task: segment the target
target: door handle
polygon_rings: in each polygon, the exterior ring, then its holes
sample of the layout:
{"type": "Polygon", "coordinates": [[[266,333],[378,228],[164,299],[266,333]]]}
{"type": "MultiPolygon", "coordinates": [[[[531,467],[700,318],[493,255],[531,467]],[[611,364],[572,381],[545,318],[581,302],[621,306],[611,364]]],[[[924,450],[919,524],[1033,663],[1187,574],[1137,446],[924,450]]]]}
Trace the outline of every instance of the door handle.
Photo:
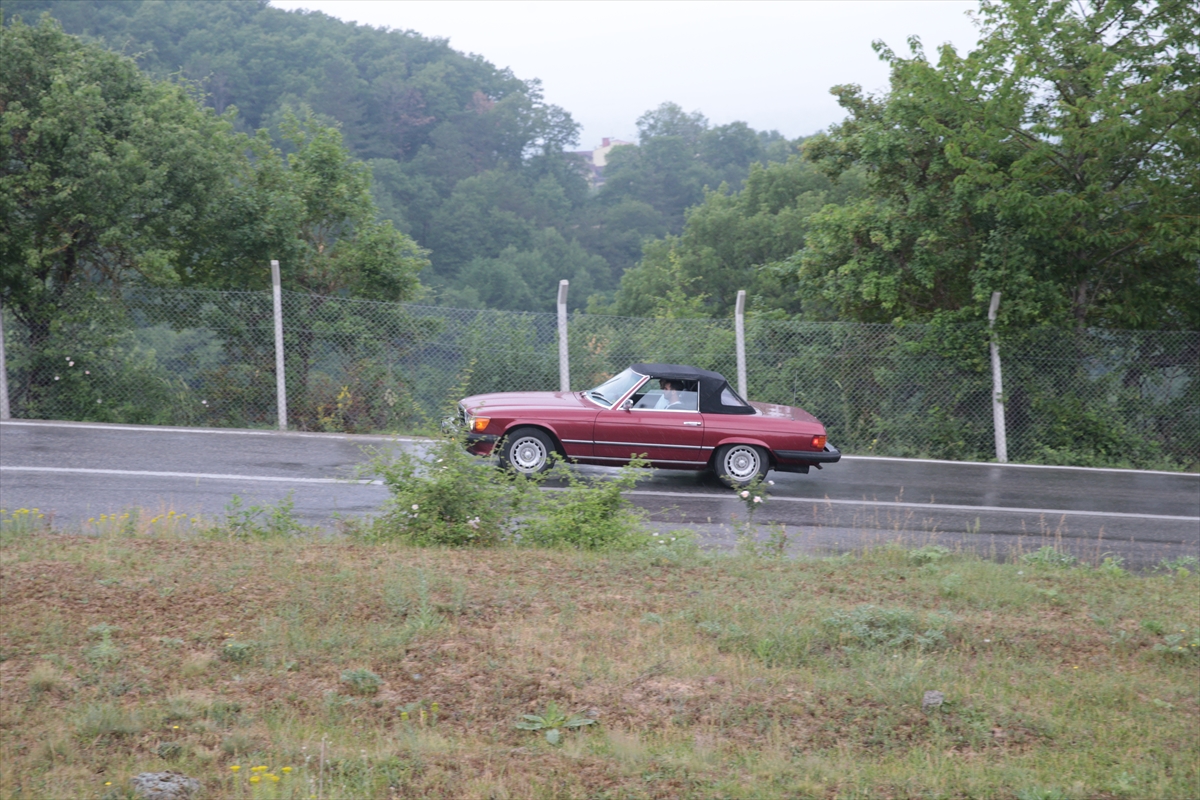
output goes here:
{"type": "Polygon", "coordinates": [[[702,425],[702,422],[687,421],[682,424],[688,426],[694,426],[698,427],[702,425]]]}

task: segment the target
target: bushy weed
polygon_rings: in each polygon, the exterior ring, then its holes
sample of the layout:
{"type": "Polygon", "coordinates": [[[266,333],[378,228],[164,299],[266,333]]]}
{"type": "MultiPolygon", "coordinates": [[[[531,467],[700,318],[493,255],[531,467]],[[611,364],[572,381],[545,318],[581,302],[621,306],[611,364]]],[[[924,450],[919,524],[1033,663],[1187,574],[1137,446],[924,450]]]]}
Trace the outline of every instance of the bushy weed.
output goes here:
{"type": "Polygon", "coordinates": [[[859,606],[849,611],[839,611],[824,619],[821,624],[831,644],[836,644],[846,649],[892,648],[914,648],[924,650],[938,649],[947,645],[946,628],[950,620],[946,616],[938,614],[921,615],[905,609],[891,608],[881,608],[868,604],[859,606]]]}
{"type": "Polygon", "coordinates": [[[613,478],[597,477],[581,477],[565,463],[559,462],[548,472],[549,477],[563,480],[567,484],[565,489],[540,492],[519,532],[521,544],[544,547],[586,550],[635,550],[650,546],[654,537],[644,530],[644,514],[625,499],[622,493],[630,490],[646,476],[644,459],[634,459],[613,478]]]}
{"type": "Polygon", "coordinates": [[[1075,566],[1079,561],[1076,557],[1050,546],[1044,546],[1032,553],[1026,553],[1020,558],[1024,563],[1035,566],[1063,568],[1075,566]]]}
{"type": "Polygon", "coordinates": [[[385,512],[359,535],[369,540],[396,540],[415,545],[474,546],[493,546],[503,541],[532,486],[529,481],[480,461],[466,451],[460,438],[446,436],[435,440],[422,452],[395,451],[385,454],[376,452],[368,468],[369,473],[379,476],[392,495],[385,512]]]}
{"type": "Polygon", "coordinates": [[[311,534],[314,529],[301,523],[295,513],[294,493],[290,491],[285,499],[274,505],[269,504],[245,506],[240,496],[234,495],[227,506],[223,525],[209,531],[210,536],[233,539],[266,539],[311,534]]]}
{"type": "Polygon", "coordinates": [[[42,512],[37,508],[20,508],[12,511],[5,509],[0,509],[0,542],[5,542],[10,539],[25,537],[38,532],[45,532],[50,530],[52,521],[42,512]]]}
{"type": "Polygon", "coordinates": [[[382,679],[376,672],[363,668],[342,671],[341,678],[341,683],[345,685],[351,693],[368,696],[377,694],[383,683],[382,679]]]}
{"type": "Polygon", "coordinates": [[[921,547],[909,550],[907,554],[907,558],[910,563],[921,565],[936,563],[945,559],[951,555],[950,549],[944,546],[938,545],[926,545],[921,547]]]}
{"type": "Polygon", "coordinates": [[[84,741],[96,741],[107,738],[116,738],[138,734],[144,729],[143,721],[136,712],[129,711],[111,703],[93,703],[84,708],[76,728],[77,733],[84,741]]]}

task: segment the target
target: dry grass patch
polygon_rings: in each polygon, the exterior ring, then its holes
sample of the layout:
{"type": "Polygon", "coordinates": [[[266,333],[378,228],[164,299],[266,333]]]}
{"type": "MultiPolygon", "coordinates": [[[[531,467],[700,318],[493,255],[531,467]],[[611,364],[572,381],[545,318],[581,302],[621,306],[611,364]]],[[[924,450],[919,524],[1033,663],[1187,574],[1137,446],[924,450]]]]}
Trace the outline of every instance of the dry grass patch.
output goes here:
{"type": "Polygon", "coordinates": [[[1144,577],[1026,564],[1000,564],[946,555],[931,561],[886,548],[849,558],[805,561],[569,553],[516,548],[443,550],[310,538],[228,541],[182,536],[72,537],[28,531],[8,538],[0,557],[5,624],[0,634],[0,795],[13,798],[118,797],[137,772],[173,768],[203,780],[211,797],[396,797],[999,797],[1185,797],[1200,787],[1200,656],[1168,647],[1171,636],[1200,631],[1200,580],[1178,572],[1144,577]],[[558,745],[516,723],[551,707],[599,721],[563,731],[558,745]],[[922,709],[923,694],[936,689],[945,694],[940,708],[922,709]]]}

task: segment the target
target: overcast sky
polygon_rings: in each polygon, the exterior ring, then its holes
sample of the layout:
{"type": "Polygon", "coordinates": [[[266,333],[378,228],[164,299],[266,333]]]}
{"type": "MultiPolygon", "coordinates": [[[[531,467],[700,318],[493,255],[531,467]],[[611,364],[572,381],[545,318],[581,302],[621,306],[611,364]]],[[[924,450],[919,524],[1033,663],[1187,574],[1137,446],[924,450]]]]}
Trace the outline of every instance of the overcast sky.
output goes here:
{"type": "Polygon", "coordinates": [[[950,42],[961,52],[973,48],[978,34],[966,12],[977,7],[975,0],[855,0],[659,2],[468,0],[270,0],[274,8],[318,10],[339,19],[448,39],[453,49],[478,55],[524,79],[541,78],[546,101],[564,107],[582,127],[580,146],[591,150],[605,136],[636,141],[636,118],[667,100],[704,113],[715,126],[741,120],[758,130],[776,129],[790,138],[817,132],[845,116],[827,91],[835,84],[856,83],[873,92],[887,88],[887,69],[871,49],[871,41],[881,39],[899,53],[907,53],[906,38],[917,34],[931,58],[940,44],[950,42]]]}

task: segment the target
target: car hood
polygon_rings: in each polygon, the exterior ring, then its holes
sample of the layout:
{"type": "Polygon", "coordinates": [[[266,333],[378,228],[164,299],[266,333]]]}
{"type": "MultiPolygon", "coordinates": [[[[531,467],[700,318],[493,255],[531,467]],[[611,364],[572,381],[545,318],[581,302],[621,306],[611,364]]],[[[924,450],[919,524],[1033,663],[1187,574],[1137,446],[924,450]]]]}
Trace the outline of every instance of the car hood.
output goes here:
{"type": "Polygon", "coordinates": [[[787,419],[804,422],[821,424],[818,419],[801,408],[782,405],[750,401],[750,405],[754,407],[762,416],[774,418],[787,419]]]}
{"type": "Polygon", "coordinates": [[[568,408],[577,409],[586,403],[576,393],[570,392],[503,392],[475,395],[464,398],[461,402],[470,411],[478,411],[482,409],[499,410],[516,408],[526,411],[534,409],[563,409],[568,408]]]}

